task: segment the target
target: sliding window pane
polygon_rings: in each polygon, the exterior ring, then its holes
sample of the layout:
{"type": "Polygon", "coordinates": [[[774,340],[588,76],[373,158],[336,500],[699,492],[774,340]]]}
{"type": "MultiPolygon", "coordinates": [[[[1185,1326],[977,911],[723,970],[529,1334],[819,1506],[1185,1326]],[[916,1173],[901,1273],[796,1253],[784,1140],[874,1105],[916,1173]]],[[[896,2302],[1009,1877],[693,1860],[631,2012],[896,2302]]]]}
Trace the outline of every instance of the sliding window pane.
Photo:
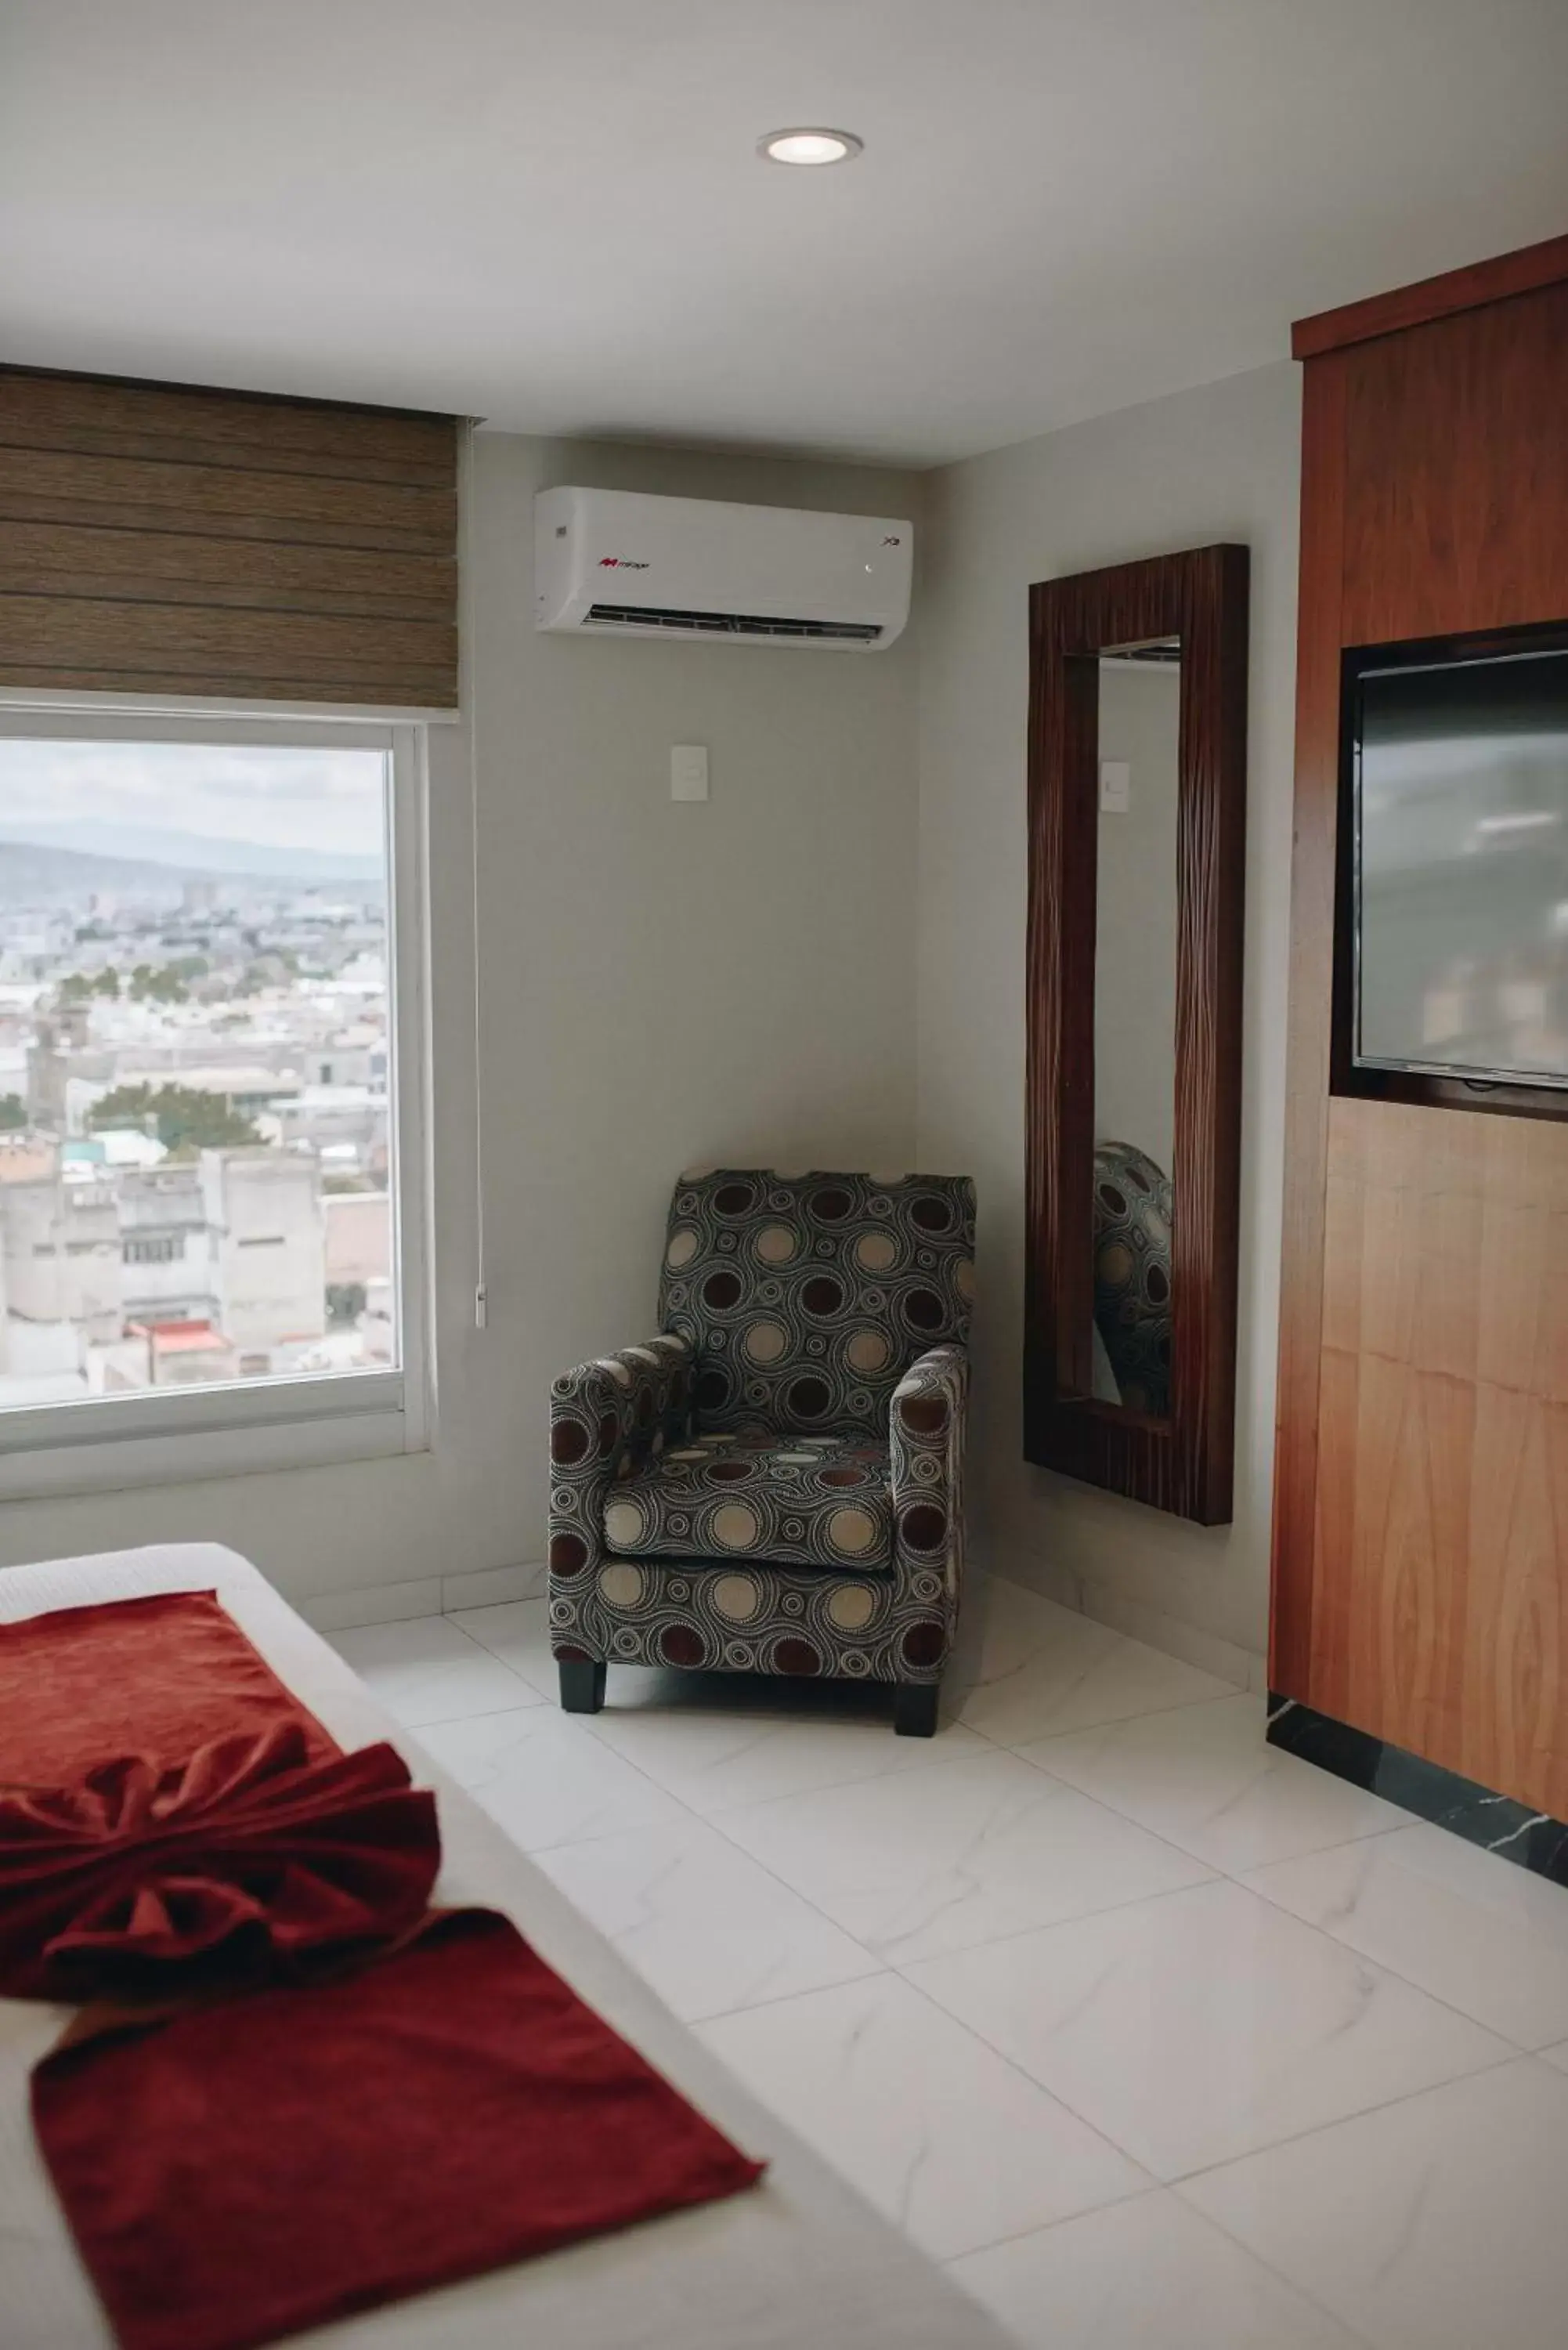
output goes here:
{"type": "Polygon", "coordinates": [[[389,939],[390,755],[380,749],[0,739],[0,1410],[176,1388],[396,1367],[399,1363],[392,985],[389,939]]]}

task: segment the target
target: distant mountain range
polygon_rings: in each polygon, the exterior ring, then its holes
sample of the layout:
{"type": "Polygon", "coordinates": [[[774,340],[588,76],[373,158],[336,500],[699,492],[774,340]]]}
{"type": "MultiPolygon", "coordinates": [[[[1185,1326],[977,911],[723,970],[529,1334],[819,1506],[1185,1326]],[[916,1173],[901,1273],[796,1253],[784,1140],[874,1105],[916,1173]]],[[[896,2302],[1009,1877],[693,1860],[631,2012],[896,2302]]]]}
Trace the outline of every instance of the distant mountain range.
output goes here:
{"type": "Polygon", "coordinates": [[[130,889],[171,879],[234,878],[293,880],[308,886],[378,881],[383,873],[379,858],[109,824],[91,827],[92,848],[82,847],[83,827],[30,825],[25,837],[0,819],[0,898],[14,902],[41,894],[55,897],[117,889],[130,889]]]}

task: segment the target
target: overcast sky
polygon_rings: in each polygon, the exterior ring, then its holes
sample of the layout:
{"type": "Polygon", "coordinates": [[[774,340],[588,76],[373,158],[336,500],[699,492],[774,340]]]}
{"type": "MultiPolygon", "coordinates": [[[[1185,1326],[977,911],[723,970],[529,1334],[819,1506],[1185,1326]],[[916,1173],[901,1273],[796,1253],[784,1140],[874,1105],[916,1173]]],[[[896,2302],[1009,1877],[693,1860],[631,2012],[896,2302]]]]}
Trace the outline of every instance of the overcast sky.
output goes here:
{"type": "Polygon", "coordinates": [[[378,751],[263,747],[246,749],[102,742],[73,743],[0,738],[0,837],[26,840],[37,827],[57,840],[61,827],[80,827],[82,849],[92,849],[94,827],[114,825],[337,854],[379,857],[382,845],[383,755],[378,751]]]}

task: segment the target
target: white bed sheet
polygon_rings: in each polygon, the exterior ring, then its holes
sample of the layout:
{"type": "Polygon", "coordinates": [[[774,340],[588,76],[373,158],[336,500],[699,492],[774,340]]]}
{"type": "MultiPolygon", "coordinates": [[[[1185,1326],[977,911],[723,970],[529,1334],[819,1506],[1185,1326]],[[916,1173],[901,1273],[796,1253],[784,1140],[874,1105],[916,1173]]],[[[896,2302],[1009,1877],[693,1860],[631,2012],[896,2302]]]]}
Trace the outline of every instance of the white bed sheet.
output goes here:
{"type": "MultiPolygon", "coordinates": [[[[762,2187],[732,2200],[663,2219],[292,2338],[348,2350],[488,2350],[503,2344],[528,2350],[1002,2350],[1003,2338],[990,2319],[746,2093],[628,1969],[609,1944],[387,1715],[348,1667],[243,1557],[214,1545],[182,1544],[0,1569],[0,1621],[14,1621],[57,1608],[170,1589],[213,1589],[284,1680],[348,1748],[387,1737],[404,1751],[417,1780],[438,1789],[445,1861],[437,1898],[502,1909],[580,1993],[740,2145],[772,2164],[762,2187]]],[[[103,2350],[113,2342],[34,2148],[27,2107],[28,2070],[55,2040],[68,2010],[0,2000],[0,2343],[5,2350],[103,2350]]]]}

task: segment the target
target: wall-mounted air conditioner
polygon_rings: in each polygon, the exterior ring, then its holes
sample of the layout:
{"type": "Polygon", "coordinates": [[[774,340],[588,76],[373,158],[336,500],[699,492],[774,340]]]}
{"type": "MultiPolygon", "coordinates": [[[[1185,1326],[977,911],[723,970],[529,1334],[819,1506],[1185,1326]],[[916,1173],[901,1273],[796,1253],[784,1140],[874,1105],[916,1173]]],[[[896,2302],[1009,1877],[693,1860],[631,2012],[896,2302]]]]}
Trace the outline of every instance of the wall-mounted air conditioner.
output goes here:
{"type": "Polygon", "coordinates": [[[535,499],[535,614],[540,629],[850,650],[881,650],[900,635],[909,616],[913,534],[907,521],[562,486],[535,499]]]}

